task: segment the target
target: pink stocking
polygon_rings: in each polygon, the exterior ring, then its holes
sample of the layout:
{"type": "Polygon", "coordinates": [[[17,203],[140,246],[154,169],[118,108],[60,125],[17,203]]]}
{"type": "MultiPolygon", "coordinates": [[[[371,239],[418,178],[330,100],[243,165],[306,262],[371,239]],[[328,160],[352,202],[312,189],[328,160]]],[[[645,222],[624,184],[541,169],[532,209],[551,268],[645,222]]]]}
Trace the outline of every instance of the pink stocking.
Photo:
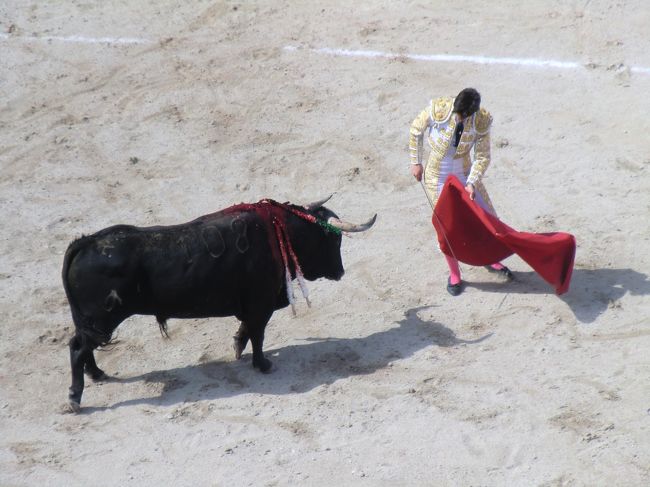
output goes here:
{"type": "Polygon", "coordinates": [[[450,274],[450,284],[455,285],[461,282],[461,278],[459,266],[458,262],[455,258],[445,255],[446,260],[449,268],[450,274]]]}

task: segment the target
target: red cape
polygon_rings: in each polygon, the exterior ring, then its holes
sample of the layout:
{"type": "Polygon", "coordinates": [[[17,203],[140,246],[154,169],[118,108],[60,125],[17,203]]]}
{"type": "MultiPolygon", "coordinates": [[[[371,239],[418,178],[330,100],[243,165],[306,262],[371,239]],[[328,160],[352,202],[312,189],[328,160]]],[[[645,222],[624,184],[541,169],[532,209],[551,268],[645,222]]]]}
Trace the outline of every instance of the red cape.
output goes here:
{"type": "Polygon", "coordinates": [[[568,291],[574,263],[576,245],[575,236],[564,232],[546,233],[533,233],[516,231],[483,209],[471,199],[456,176],[450,176],[446,181],[435,207],[432,222],[438,234],[438,239],[442,252],[470,265],[479,266],[493,264],[515,253],[531,266],[542,278],[554,287],[558,296],[568,291]]]}

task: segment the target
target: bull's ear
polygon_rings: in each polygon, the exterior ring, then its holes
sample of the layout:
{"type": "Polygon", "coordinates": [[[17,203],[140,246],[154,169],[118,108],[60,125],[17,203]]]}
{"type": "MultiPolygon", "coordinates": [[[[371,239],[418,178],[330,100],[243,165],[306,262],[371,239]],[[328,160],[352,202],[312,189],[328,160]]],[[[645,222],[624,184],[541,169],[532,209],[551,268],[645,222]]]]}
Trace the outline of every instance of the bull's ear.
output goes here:
{"type": "Polygon", "coordinates": [[[316,210],[324,205],[333,195],[334,194],[332,194],[327,197],[323,199],[317,201],[303,206],[307,210],[312,211],[316,210]]]}

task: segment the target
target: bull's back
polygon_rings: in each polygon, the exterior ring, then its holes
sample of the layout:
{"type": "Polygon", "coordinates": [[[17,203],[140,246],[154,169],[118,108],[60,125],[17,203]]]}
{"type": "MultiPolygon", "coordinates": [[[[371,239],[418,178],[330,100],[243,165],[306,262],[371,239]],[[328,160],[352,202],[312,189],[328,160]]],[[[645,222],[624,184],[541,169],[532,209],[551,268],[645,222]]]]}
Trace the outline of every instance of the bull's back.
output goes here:
{"type": "Polygon", "coordinates": [[[230,217],[196,221],[181,225],[150,227],[117,226],[108,228],[72,243],[66,256],[67,270],[64,264],[64,281],[69,299],[75,302],[84,314],[101,315],[111,308],[124,314],[151,314],[166,317],[197,317],[234,315],[238,313],[243,295],[271,288],[276,280],[277,269],[272,259],[267,232],[255,218],[238,218],[238,225],[233,225],[234,218],[230,217]]]}

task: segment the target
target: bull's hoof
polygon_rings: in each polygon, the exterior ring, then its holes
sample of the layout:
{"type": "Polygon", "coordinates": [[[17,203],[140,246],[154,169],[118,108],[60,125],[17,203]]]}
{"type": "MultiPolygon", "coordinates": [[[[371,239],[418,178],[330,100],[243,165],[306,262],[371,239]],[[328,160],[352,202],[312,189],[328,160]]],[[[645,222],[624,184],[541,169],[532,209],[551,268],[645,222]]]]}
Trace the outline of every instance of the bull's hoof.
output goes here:
{"type": "Polygon", "coordinates": [[[243,351],[244,351],[246,344],[246,343],[234,336],[233,341],[233,348],[235,356],[236,361],[237,360],[241,359],[243,351]]]}
{"type": "Polygon", "coordinates": [[[253,365],[254,367],[259,369],[262,373],[268,373],[270,370],[272,366],[272,362],[265,358],[261,358],[263,359],[253,360],[253,365]]]}
{"type": "Polygon", "coordinates": [[[68,405],[64,406],[63,413],[73,414],[77,414],[81,412],[81,408],[80,403],[74,400],[70,399],[69,399],[67,404],[68,405]]]}

